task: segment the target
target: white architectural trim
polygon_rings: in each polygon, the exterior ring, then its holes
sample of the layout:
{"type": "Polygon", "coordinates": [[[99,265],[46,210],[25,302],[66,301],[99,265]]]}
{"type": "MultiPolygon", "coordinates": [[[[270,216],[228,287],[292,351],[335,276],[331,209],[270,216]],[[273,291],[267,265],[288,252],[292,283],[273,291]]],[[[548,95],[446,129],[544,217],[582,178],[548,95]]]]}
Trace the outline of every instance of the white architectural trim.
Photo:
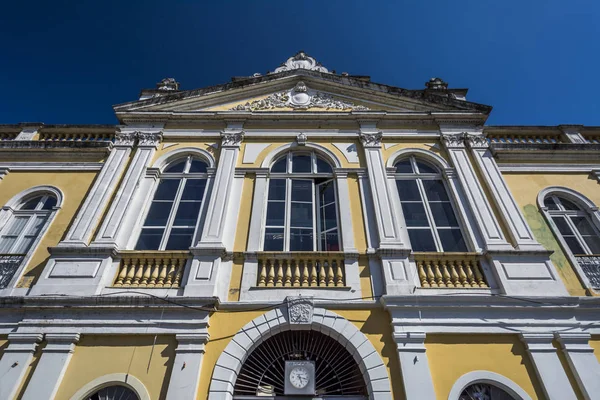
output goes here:
{"type": "Polygon", "coordinates": [[[388,159],[386,166],[386,168],[393,168],[396,161],[401,158],[406,157],[412,155],[425,159],[433,163],[441,169],[443,170],[447,169],[451,167],[447,161],[443,158],[434,152],[423,149],[417,148],[403,148],[393,153],[388,159]]]}
{"type": "Polygon", "coordinates": [[[463,375],[455,382],[448,397],[448,400],[458,400],[463,390],[470,385],[478,383],[483,383],[495,386],[505,391],[516,400],[531,400],[531,397],[519,386],[511,380],[499,374],[493,372],[482,370],[469,372],[463,375]]]}
{"type": "Polygon", "coordinates": [[[124,386],[130,389],[136,393],[140,400],[151,400],[150,396],[146,388],[141,381],[134,376],[128,373],[115,373],[109,374],[97,378],[86,384],[73,395],[70,400],[87,400],[90,395],[103,388],[114,385],[124,386]]]}
{"type": "Polygon", "coordinates": [[[182,157],[186,155],[194,155],[200,157],[203,161],[207,162],[209,168],[215,168],[215,160],[213,156],[207,151],[203,149],[194,147],[183,147],[185,148],[180,148],[167,152],[161,156],[153,163],[152,168],[157,168],[162,170],[165,166],[169,164],[174,160],[178,158],[182,157]]]}
{"type": "Polygon", "coordinates": [[[4,354],[0,358],[0,370],[3,374],[0,374],[0,399],[13,400],[15,397],[30,364],[38,344],[42,339],[43,335],[39,333],[8,333],[8,347],[4,350],[4,354]]]}
{"type": "MultiPolygon", "coordinates": [[[[342,164],[338,158],[333,152],[322,145],[310,142],[306,142],[300,149],[306,148],[313,149],[322,156],[334,166],[334,168],[342,168],[342,164]]],[[[296,142],[291,142],[278,147],[270,152],[265,158],[260,166],[263,168],[270,168],[272,162],[282,155],[288,151],[293,150],[298,150],[298,146],[296,142]]]]}
{"type": "Polygon", "coordinates": [[[551,186],[547,187],[540,191],[537,197],[537,203],[539,208],[546,211],[546,208],[544,204],[544,199],[548,196],[552,194],[558,194],[578,204],[583,207],[585,211],[592,212],[598,211],[598,207],[586,196],[572,189],[566,187],[560,186],[551,186]]]}
{"type": "Polygon", "coordinates": [[[14,196],[4,205],[3,209],[9,208],[14,209],[22,200],[30,195],[40,192],[47,192],[51,193],[56,197],[57,201],[55,208],[61,208],[64,200],[64,195],[62,191],[58,188],[54,186],[46,185],[39,185],[27,189],[19,193],[14,196]]]}
{"type": "Polygon", "coordinates": [[[503,163],[498,165],[500,171],[503,172],[530,173],[580,173],[591,172],[600,169],[600,164],[573,164],[569,165],[564,163],[560,164],[548,163],[503,163]]]}
{"type": "Polygon", "coordinates": [[[208,340],[208,333],[202,334],[178,334],[176,337],[178,344],[175,351],[175,355],[166,400],[192,399],[196,398],[199,385],[202,362],[205,351],[205,345],[208,340]]]}
{"type": "Polygon", "coordinates": [[[600,364],[594,353],[594,349],[588,344],[592,334],[586,333],[555,333],[555,338],[559,341],[563,353],[566,357],[572,372],[582,393],[586,400],[596,399],[600,392],[600,364]]]}
{"type": "Polygon", "coordinates": [[[29,162],[4,162],[0,163],[0,169],[9,169],[12,171],[88,171],[97,171],[102,169],[104,163],[100,162],[38,162],[33,161],[29,162]]]}
{"type": "MultiPolygon", "coordinates": [[[[254,319],[247,324],[234,336],[217,361],[212,375],[208,400],[231,400],[233,396],[233,391],[237,376],[249,354],[266,339],[279,332],[292,329],[289,319],[287,307],[282,307],[270,311],[254,319]]],[[[322,308],[315,308],[313,312],[313,319],[308,328],[319,331],[334,338],[348,349],[352,354],[363,374],[370,398],[381,400],[386,399],[392,400],[391,387],[387,369],[381,357],[368,339],[354,324],[337,314],[322,308]]]]}
{"type": "Polygon", "coordinates": [[[394,337],[400,362],[402,376],[406,399],[435,399],[435,392],[428,361],[425,344],[424,345],[426,334],[423,332],[395,332],[394,337]]]}

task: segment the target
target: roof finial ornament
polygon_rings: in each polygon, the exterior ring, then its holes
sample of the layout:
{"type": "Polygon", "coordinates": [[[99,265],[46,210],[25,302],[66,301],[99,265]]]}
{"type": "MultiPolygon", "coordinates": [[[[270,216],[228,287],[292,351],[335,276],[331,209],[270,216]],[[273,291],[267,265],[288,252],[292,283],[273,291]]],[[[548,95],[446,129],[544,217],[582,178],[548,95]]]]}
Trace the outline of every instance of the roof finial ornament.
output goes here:
{"type": "Polygon", "coordinates": [[[448,83],[444,81],[440,78],[438,77],[434,77],[429,80],[429,81],[425,83],[426,88],[432,90],[446,90],[448,87],[448,83]]]}
{"type": "Polygon", "coordinates": [[[164,78],[156,85],[158,90],[163,91],[175,91],[179,90],[179,82],[178,82],[173,78],[164,78]]]}
{"type": "Polygon", "coordinates": [[[321,72],[329,73],[328,69],[324,67],[319,63],[312,57],[308,56],[305,52],[301,50],[291,57],[284,63],[273,72],[274,73],[298,69],[303,69],[316,71],[321,72]]]}

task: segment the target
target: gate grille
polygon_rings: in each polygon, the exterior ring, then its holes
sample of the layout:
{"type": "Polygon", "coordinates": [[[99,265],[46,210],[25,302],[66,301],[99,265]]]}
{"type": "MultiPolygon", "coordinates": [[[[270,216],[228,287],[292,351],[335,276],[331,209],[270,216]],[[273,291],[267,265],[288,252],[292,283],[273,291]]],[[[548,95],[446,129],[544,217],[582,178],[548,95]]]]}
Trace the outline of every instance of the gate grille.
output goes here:
{"type": "Polygon", "coordinates": [[[347,349],[334,339],[320,332],[311,330],[288,330],[275,335],[261,343],[247,358],[238,376],[233,393],[240,396],[277,395],[284,395],[285,369],[285,361],[292,360],[309,360],[315,362],[315,386],[317,395],[334,395],[367,396],[366,386],[358,365],[347,349]]]}

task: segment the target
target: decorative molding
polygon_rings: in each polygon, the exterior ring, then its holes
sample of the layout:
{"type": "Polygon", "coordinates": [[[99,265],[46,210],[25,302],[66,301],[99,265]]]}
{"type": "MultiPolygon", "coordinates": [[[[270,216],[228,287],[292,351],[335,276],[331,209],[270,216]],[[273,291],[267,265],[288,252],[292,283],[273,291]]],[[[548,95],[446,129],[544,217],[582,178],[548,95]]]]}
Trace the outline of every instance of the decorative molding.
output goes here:
{"type": "Polygon", "coordinates": [[[465,140],[471,148],[488,148],[489,144],[486,137],[484,135],[476,134],[471,134],[465,133],[465,140]]]}
{"type": "Polygon", "coordinates": [[[308,297],[296,297],[288,296],[286,300],[288,308],[288,312],[290,324],[295,325],[312,324],[313,318],[314,307],[312,298],[308,297]]]}
{"type": "Polygon", "coordinates": [[[138,140],[138,146],[147,146],[156,147],[162,140],[162,131],[156,132],[147,132],[137,131],[133,133],[138,140]]]}
{"type": "Polygon", "coordinates": [[[299,69],[303,69],[327,73],[329,73],[328,69],[324,67],[312,57],[308,56],[307,54],[302,51],[300,51],[291,57],[279,67],[274,70],[273,73],[277,73],[287,71],[299,69]]]}
{"type": "Polygon", "coordinates": [[[296,138],[296,140],[299,146],[305,146],[307,141],[307,135],[304,133],[300,133],[296,138]]]}
{"type": "Polygon", "coordinates": [[[459,148],[464,147],[465,143],[465,138],[467,134],[464,131],[463,133],[453,134],[448,134],[442,133],[441,137],[442,141],[448,149],[449,148],[459,148]]]}
{"type": "Polygon", "coordinates": [[[134,376],[129,373],[114,373],[112,374],[105,375],[91,381],[85,385],[72,396],[70,400],[77,400],[86,399],[100,389],[104,387],[116,384],[127,387],[132,390],[138,395],[140,400],[150,400],[151,398],[146,388],[142,382],[134,376]]]}
{"type": "Polygon", "coordinates": [[[224,146],[230,146],[239,147],[243,139],[244,133],[242,130],[241,132],[229,133],[223,133],[221,136],[221,145],[224,146]]]}
{"type": "Polygon", "coordinates": [[[447,399],[450,400],[456,400],[460,398],[460,396],[464,389],[473,384],[480,383],[490,384],[491,385],[496,386],[505,391],[517,400],[531,400],[531,397],[519,386],[511,380],[499,374],[488,371],[481,370],[479,371],[472,371],[461,376],[454,384],[447,399]]]}
{"type": "Polygon", "coordinates": [[[381,131],[376,133],[360,133],[359,137],[364,147],[380,147],[383,135],[381,131]]]}
{"type": "Polygon", "coordinates": [[[135,142],[136,136],[135,132],[116,132],[115,134],[114,145],[117,146],[133,146],[134,142],[135,142]]]}

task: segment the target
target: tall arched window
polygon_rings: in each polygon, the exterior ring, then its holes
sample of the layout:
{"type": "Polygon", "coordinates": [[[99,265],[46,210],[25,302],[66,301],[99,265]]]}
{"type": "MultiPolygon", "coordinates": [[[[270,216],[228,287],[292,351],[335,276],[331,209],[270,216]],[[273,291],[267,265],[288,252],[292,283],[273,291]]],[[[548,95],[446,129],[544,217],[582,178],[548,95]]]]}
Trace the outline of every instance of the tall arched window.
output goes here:
{"type": "Polygon", "coordinates": [[[450,198],[440,171],[432,165],[413,156],[399,160],[395,165],[395,178],[404,217],[413,251],[420,252],[430,251],[447,252],[464,252],[468,250],[450,198]]]}
{"type": "Polygon", "coordinates": [[[600,236],[598,231],[592,223],[587,212],[576,204],[569,200],[556,194],[550,194],[544,198],[544,205],[547,209],[549,215],[561,236],[573,255],[600,255],[600,236]]]}
{"type": "Polygon", "coordinates": [[[290,152],[277,160],[270,169],[268,199],[263,250],[268,251],[339,251],[338,213],[337,209],[336,188],[331,165],[313,152],[290,152]]]}
{"type": "Polygon", "coordinates": [[[200,159],[190,155],[185,158],[177,160],[167,165],[160,175],[160,180],[147,214],[135,248],[137,250],[184,250],[190,247],[195,234],[198,221],[202,208],[207,179],[207,163],[200,159]]]}

